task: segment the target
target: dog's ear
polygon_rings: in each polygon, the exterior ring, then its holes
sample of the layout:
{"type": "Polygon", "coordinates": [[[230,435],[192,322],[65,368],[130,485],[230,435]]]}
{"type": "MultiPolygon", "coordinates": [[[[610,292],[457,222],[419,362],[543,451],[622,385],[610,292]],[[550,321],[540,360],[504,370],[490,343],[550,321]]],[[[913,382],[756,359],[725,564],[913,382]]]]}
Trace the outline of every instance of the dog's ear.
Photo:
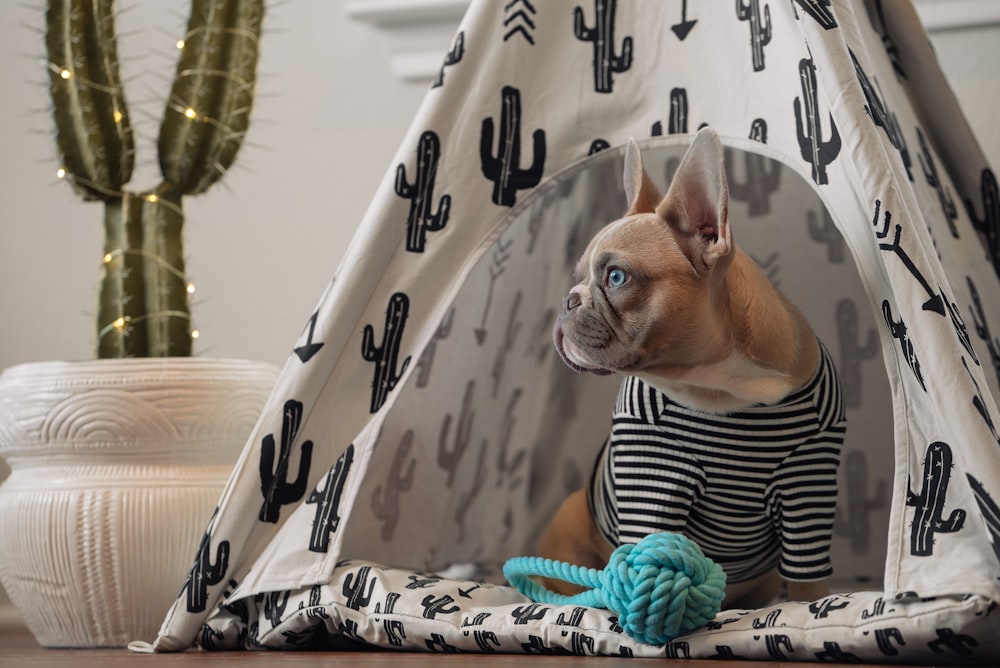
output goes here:
{"type": "Polygon", "coordinates": [[[623,175],[624,184],[628,205],[626,216],[641,213],[653,213],[663,197],[642,165],[640,150],[634,139],[630,138],[626,147],[623,175]]]}
{"type": "Polygon", "coordinates": [[[697,270],[707,271],[732,254],[733,245],[728,216],[729,191],[724,169],[722,144],[716,132],[707,127],[699,131],[676,171],[667,194],[655,211],[676,231],[683,251],[697,270]]]}

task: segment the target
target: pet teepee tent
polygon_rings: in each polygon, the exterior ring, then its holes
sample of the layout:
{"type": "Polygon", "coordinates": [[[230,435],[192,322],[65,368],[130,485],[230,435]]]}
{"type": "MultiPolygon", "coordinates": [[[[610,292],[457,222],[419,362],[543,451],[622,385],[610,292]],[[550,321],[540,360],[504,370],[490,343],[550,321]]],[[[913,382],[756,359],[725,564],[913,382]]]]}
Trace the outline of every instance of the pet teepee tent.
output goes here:
{"type": "Polygon", "coordinates": [[[1000,410],[1000,300],[997,185],[935,61],[925,34],[908,3],[873,0],[755,0],[703,3],[597,0],[475,0],[470,8],[437,77],[338,270],[300,337],[210,522],[188,578],[155,643],[155,649],[324,646],[355,642],[410,649],[846,660],[973,659],[1000,655],[995,608],[1000,599],[1000,410]],[[572,374],[552,354],[548,332],[577,258],[598,226],[622,214],[621,148],[631,136],[641,142],[647,167],[663,187],[692,134],[704,123],[715,127],[727,147],[734,237],[808,315],[840,368],[850,423],[841,473],[836,567],[849,576],[875,575],[874,589],[753,611],[724,611],[709,625],[659,648],[634,642],[606,611],[532,603],[507,587],[483,583],[505,558],[527,552],[560,498],[584,482],[609,424],[616,381],[572,374]],[[875,553],[885,571],[871,574],[857,556],[875,553]]]}

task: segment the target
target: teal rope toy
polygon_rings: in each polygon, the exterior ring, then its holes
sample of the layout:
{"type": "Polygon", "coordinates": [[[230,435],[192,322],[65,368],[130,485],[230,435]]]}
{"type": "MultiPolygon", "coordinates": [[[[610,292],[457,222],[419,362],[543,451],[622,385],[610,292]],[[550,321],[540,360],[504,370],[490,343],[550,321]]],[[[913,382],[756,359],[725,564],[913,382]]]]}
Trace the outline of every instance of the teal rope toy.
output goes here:
{"type": "Polygon", "coordinates": [[[721,567],[706,556],[694,542],[679,533],[659,533],[647,536],[638,543],[622,545],[613,552],[607,566],[601,571],[538,557],[515,557],[504,563],[503,574],[513,587],[536,602],[560,605],[564,604],[607,609],[618,615],[618,622],[628,636],[640,642],[656,645],[664,644],[711,621],[719,612],[724,595],[726,577],[721,567]],[[532,580],[531,575],[561,580],[592,589],[573,596],[561,595],[532,580]]]}

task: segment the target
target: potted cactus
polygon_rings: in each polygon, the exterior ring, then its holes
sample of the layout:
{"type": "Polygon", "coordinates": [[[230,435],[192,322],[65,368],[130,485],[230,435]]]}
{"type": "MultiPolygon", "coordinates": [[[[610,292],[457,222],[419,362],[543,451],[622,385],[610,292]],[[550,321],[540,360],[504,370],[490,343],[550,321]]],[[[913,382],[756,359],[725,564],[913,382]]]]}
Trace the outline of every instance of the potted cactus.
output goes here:
{"type": "Polygon", "coordinates": [[[176,71],[160,125],[157,148],[162,182],[148,191],[129,190],[135,156],[134,135],[119,70],[114,0],[48,0],[45,16],[45,39],[60,176],[85,200],[103,203],[105,238],[95,333],[97,360],[17,365],[0,374],[0,452],[12,469],[0,492],[0,578],[30,630],[44,646],[118,646],[154,635],[195,554],[200,534],[277,375],[275,366],[247,361],[192,358],[192,328],[183,249],[183,198],[205,192],[221,178],[236,158],[250,121],[264,0],[194,0],[176,71]]]}

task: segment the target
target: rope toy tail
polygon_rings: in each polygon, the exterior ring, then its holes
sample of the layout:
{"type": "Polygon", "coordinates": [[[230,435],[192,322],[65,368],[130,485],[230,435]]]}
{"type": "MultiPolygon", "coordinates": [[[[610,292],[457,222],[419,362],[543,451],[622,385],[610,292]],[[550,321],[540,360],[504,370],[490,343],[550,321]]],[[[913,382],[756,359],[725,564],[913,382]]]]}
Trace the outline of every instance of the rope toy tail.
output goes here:
{"type": "Polygon", "coordinates": [[[615,550],[603,572],[558,561],[536,557],[515,557],[505,563],[503,571],[509,583],[523,594],[537,602],[552,604],[565,604],[608,609],[618,615],[619,623],[628,636],[640,642],[657,645],[664,644],[711,621],[721,609],[726,579],[722,568],[706,556],[695,543],[681,534],[661,533],[649,535],[636,544],[623,545],[615,550]],[[557,594],[533,580],[531,575],[558,579],[592,589],[573,596],[557,594]]]}

